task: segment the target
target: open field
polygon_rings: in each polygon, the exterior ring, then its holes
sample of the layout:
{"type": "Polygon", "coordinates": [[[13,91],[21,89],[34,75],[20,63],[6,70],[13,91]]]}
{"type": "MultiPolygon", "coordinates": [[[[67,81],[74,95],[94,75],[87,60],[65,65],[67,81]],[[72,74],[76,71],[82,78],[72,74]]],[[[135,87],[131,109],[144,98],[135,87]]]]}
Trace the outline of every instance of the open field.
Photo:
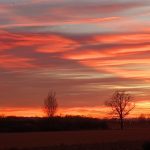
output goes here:
{"type": "Polygon", "coordinates": [[[105,149],[112,149],[110,148],[119,149],[114,147],[118,147],[124,146],[120,149],[127,149],[127,147],[131,149],[140,149],[141,145],[146,141],[150,141],[150,128],[146,128],[148,129],[130,129],[122,131],[118,130],[114,130],[94,131],[77,131],[57,132],[45,132],[17,133],[0,133],[0,148],[3,149],[17,149],[24,149],[22,148],[29,149],[41,149],[55,149],[59,150],[61,149],[65,150],[74,149],[74,150],[79,149],[85,149],[90,148],[90,150],[105,149]],[[108,142],[110,147],[108,148],[108,142]]]}

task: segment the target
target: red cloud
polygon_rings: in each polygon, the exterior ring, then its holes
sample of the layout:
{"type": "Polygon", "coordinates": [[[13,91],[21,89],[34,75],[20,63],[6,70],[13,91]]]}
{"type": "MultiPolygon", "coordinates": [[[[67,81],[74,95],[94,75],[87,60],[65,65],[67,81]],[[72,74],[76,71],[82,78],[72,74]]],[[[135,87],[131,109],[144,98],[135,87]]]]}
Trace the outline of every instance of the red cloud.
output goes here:
{"type": "Polygon", "coordinates": [[[42,45],[36,50],[37,52],[48,53],[64,52],[65,51],[72,50],[78,47],[78,43],[77,42],[72,40],[68,38],[63,37],[63,36],[54,35],[50,35],[46,37],[44,41],[41,42],[42,45]]]}
{"type": "Polygon", "coordinates": [[[85,49],[80,51],[66,52],[63,57],[68,59],[72,59],[77,61],[81,64],[92,68],[98,71],[99,70],[103,70],[111,74],[116,76],[127,77],[133,77],[148,78],[150,73],[150,71],[145,69],[140,70],[140,65],[142,65],[146,67],[150,66],[150,62],[148,57],[147,59],[147,54],[149,54],[150,50],[150,46],[149,44],[150,38],[149,34],[145,33],[139,34],[134,33],[136,34],[128,34],[108,35],[97,35],[87,40],[87,44],[91,43],[91,47],[95,45],[100,46],[103,44],[107,45],[107,46],[94,49],[85,49]],[[130,67],[132,66],[131,65],[135,67],[135,69],[130,67]],[[140,56],[139,58],[140,54],[142,54],[141,57],[140,56]]]}
{"type": "Polygon", "coordinates": [[[13,69],[18,69],[16,68],[20,69],[31,68],[35,67],[32,63],[33,60],[28,58],[19,58],[14,56],[8,55],[3,55],[1,56],[0,57],[0,68],[13,69]]]}
{"type": "Polygon", "coordinates": [[[1,51],[23,46],[23,47],[28,46],[35,46],[39,47],[35,50],[38,52],[45,53],[52,53],[61,52],[74,49],[78,47],[78,42],[66,37],[65,37],[61,35],[53,34],[42,34],[44,35],[38,34],[17,34],[5,32],[4,33],[0,33],[1,46],[0,49],[1,51]]]}
{"type": "MultiPolygon", "coordinates": [[[[31,46],[29,47],[36,46],[33,53],[61,53],[61,56],[66,59],[75,60],[81,64],[81,65],[90,67],[99,70],[99,68],[112,74],[113,74],[125,77],[146,77],[149,72],[148,70],[141,70],[136,67],[140,64],[147,66],[149,65],[149,59],[145,58],[147,52],[148,53],[150,48],[149,43],[150,38],[147,33],[129,34],[110,34],[90,36],[83,40],[78,39],[74,40],[68,37],[62,35],[54,34],[18,34],[3,32],[1,32],[1,46],[0,50],[5,52],[5,50],[10,51],[15,48],[20,47],[31,46]],[[131,71],[129,64],[135,65],[136,69],[131,71]],[[138,57],[140,53],[143,53],[142,59],[138,57]],[[90,45],[91,48],[85,48],[85,46],[90,45]],[[105,47],[101,47],[102,43],[105,47]],[[95,50],[94,46],[98,46],[95,50]]],[[[23,64],[22,67],[33,67],[32,59],[26,58],[22,58],[16,57],[12,58],[6,55],[7,56],[1,57],[1,66],[11,68],[16,67],[20,68],[21,66],[20,64],[23,64]],[[19,65],[17,62],[20,62],[19,65]]]]}

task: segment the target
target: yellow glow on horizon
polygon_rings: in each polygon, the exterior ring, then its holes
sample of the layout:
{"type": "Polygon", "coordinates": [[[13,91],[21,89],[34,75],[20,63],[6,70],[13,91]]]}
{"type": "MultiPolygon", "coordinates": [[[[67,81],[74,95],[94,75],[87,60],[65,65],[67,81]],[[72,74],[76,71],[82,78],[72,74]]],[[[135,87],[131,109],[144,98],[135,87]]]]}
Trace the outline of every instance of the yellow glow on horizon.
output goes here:
{"type": "MultiPolygon", "coordinates": [[[[104,106],[102,106],[96,107],[98,106],[92,107],[88,107],[84,106],[86,107],[81,107],[63,108],[59,109],[57,113],[58,116],[75,115],[85,116],[90,117],[103,118],[107,118],[112,117],[109,114],[110,109],[104,106]]],[[[0,108],[0,115],[3,116],[16,116],[33,117],[44,117],[45,115],[42,109],[43,108],[0,108]]],[[[128,117],[138,117],[142,114],[149,115],[150,113],[150,102],[146,101],[142,101],[140,102],[136,102],[136,106],[134,110],[132,111],[128,117]]]]}

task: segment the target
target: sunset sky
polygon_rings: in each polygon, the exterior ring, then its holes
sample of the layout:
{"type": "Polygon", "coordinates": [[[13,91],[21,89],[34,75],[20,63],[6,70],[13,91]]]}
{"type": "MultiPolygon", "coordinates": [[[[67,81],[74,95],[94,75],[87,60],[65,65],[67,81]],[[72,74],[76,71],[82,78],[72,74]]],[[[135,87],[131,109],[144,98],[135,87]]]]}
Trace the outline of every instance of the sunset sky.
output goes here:
{"type": "Polygon", "coordinates": [[[59,105],[58,114],[69,114],[84,115],[100,117],[105,115],[107,111],[104,105],[104,101],[108,99],[116,89],[125,90],[132,94],[136,103],[136,108],[132,114],[137,115],[144,113],[150,113],[150,0],[0,0],[0,115],[42,116],[43,101],[47,94],[50,88],[57,92],[57,98],[59,105]]]}

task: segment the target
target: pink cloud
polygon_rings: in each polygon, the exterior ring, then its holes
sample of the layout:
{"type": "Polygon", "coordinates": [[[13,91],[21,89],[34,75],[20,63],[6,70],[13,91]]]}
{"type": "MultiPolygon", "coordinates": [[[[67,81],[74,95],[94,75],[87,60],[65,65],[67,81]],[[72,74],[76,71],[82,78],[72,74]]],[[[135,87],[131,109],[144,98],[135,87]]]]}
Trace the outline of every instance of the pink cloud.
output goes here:
{"type": "Polygon", "coordinates": [[[48,36],[45,38],[46,42],[44,41],[42,41],[46,44],[40,43],[43,45],[41,46],[36,50],[37,52],[46,53],[53,53],[62,52],[70,50],[72,50],[78,47],[78,42],[72,40],[68,38],[62,37],[64,36],[51,35],[49,36],[48,36]]]}
{"type": "Polygon", "coordinates": [[[28,68],[26,69],[31,68],[35,67],[32,63],[33,60],[29,58],[19,58],[14,56],[8,55],[1,55],[0,58],[0,68],[11,69],[23,69],[28,68]]]}
{"type": "Polygon", "coordinates": [[[97,35],[87,40],[87,45],[89,41],[91,44],[91,46],[104,44],[111,45],[109,44],[113,45],[109,47],[109,46],[94,49],[86,49],[79,51],[75,52],[77,51],[68,52],[64,53],[63,57],[69,59],[78,61],[81,64],[87,66],[96,70],[103,70],[107,72],[116,76],[125,77],[133,77],[148,78],[150,73],[149,70],[145,70],[145,69],[141,70],[138,65],[142,65],[146,67],[150,66],[150,63],[149,58],[146,58],[150,51],[149,41],[150,39],[149,34],[145,33],[139,34],[134,33],[136,34],[128,34],[108,35],[97,35]],[[135,69],[131,69],[129,65],[134,65],[135,69]],[[139,57],[140,53],[142,53],[141,57],[139,57]],[[113,46],[114,44],[117,46],[113,46]]]}

